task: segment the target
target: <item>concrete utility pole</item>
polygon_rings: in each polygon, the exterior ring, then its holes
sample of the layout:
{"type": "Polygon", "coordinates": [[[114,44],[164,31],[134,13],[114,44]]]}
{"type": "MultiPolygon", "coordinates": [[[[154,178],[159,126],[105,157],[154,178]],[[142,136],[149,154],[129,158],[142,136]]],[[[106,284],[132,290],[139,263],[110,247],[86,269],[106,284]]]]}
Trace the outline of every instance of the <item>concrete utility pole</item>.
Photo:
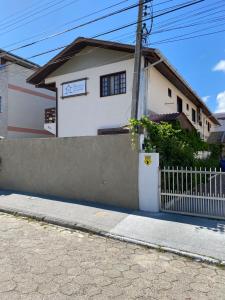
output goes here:
{"type": "Polygon", "coordinates": [[[138,113],[139,92],[140,86],[140,78],[141,64],[141,60],[142,54],[141,56],[142,48],[142,30],[143,12],[144,4],[145,0],[139,0],[139,4],[138,19],[137,23],[136,42],[135,50],[134,63],[133,86],[132,95],[131,118],[137,119],[138,113]]]}

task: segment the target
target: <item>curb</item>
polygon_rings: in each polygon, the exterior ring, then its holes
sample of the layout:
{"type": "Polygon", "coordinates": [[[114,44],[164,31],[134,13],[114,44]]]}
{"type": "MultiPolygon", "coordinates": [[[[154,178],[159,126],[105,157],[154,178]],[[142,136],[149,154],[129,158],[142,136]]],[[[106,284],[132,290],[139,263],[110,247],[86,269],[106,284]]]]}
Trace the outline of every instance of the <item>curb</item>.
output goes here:
{"type": "Polygon", "coordinates": [[[90,233],[120,241],[130,243],[148,248],[167,252],[192,259],[197,261],[220,266],[225,266],[225,261],[197,254],[176,249],[147,242],[140,240],[134,239],[119,235],[113,234],[107,231],[101,230],[96,227],[74,222],[66,221],[59,218],[55,218],[50,216],[46,216],[46,215],[19,210],[14,209],[5,207],[6,208],[0,207],[0,212],[13,215],[22,217],[31,218],[34,220],[39,221],[58,226],[74,230],[79,230],[85,232],[90,233]]]}

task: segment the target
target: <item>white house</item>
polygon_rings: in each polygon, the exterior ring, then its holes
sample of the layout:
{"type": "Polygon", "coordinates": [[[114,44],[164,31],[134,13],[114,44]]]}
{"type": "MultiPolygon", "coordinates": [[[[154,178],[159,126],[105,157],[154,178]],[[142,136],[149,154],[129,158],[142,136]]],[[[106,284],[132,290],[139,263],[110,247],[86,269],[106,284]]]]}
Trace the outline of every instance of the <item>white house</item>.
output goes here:
{"type": "Polygon", "coordinates": [[[47,131],[43,129],[45,109],[56,104],[55,97],[55,92],[44,89],[37,90],[34,86],[26,82],[27,77],[33,74],[39,67],[39,66],[31,62],[7,52],[3,50],[0,50],[0,136],[10,139],[13,138],[24,138],[45,137],[49,137],[51,134],[47,131]]]}
{"type": "MultiPolygon", "coordinates": [[[[96,135],[103,129],[111,129],[126,126],[131,115],[131,106],[134,63],[134,46],[125,44],[85,38],[79,38],[57,55],[45,65],[28,78],[28,82],[37,86],[57,91],[56,132],[57,136],[62,137],[96,135]]],[[[200,98],[157,49],[144,48],[142,54],[142,67],[140,97],[139,116],[145,114],[150,115],[181,113],[185,115],[189,121],[200,133],[202,137],[207,138],[213,125],[220,124],[200,98]]],[[[54,127],[54,118],[50,113],[51,121],[54,127]]]]}

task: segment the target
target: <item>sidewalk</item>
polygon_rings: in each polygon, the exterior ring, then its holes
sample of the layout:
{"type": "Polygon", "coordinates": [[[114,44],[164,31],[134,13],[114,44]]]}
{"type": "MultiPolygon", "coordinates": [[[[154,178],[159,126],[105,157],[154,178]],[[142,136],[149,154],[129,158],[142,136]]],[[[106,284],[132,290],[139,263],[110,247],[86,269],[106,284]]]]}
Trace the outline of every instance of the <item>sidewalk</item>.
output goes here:
{"type": "Polygon", "coordinates": [[[78,201],[64,201],[61,199],[18,194],[11,192],[1,191],[0,196],[0,212],[16,213],[28,216],[51,223],[72,228],[76,228],[118,238],[151,246],[170,251],[177,252],[196,257],[201,256],[207,257],[209,260],[214,259],[220,261],[225,261],[225,221],[211,220],[203,218],[161,213],[155,214],[149,214],[137,211],[131,211],[78,201]]]}

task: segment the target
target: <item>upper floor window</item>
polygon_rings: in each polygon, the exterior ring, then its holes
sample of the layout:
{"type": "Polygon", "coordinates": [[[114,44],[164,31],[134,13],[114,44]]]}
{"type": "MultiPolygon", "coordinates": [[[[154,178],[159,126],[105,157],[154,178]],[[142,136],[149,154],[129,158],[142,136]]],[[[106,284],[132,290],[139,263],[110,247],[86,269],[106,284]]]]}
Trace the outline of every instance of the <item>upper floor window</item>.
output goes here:
{"type": "Polygon", "coordinates": [[[183,111],[183,103],[182,99],[178,96],[177,97],[177,112],[182,113],[183,111]]]}
{"type": "Polygon", "coordinates": [[[192,107],[192,120],[195,124],[196,120],[196,112],[192,107]]]}
{"type": "Polygon", "coordinates": [[[186,106],[186,110],[189,111],[189,104],[187,102],[186,106]]]}
{"type": "Polygon", "coordinates": [[[209,133],[211,129],[211,125],[209,121],[208,123],[208,131],[209,133]]]}
{"type": "Polygon", "coordinates": [[[126,93],[126,73],[125,71],[123,72],[106,75],[100,77],[100,96],[103,97],[115,95],[122,94],[126,93]]]}
{"type": "Polygon", "coordinates": [[[172,91],[169,87],[168,89],[168,95],[171,99],[172,95],[172,91]]]}

